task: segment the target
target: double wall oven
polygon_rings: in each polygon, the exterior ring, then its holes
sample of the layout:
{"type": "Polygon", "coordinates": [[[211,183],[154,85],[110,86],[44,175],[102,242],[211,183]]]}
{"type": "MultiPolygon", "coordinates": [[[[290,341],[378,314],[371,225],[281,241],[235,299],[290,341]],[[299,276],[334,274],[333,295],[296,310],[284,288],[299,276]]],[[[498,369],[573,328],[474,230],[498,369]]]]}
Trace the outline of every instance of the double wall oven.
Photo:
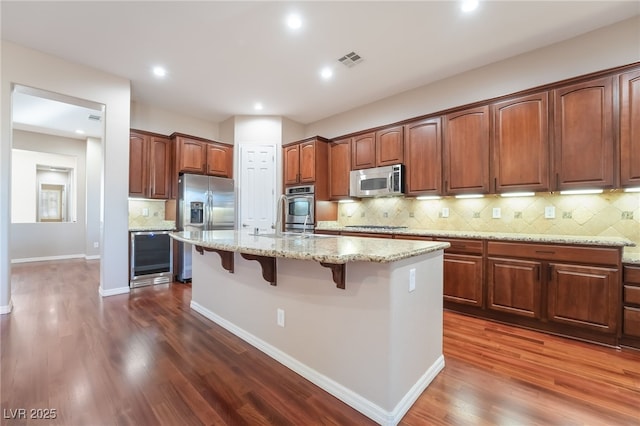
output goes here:
{"type": "Polygon", "coordinates": [[[286,201],[285,230],[290,231],[313,231],[315,220],[315,202],[314,185],[303,185],[305,186],[288,187],[285,191],[286,201]]]}

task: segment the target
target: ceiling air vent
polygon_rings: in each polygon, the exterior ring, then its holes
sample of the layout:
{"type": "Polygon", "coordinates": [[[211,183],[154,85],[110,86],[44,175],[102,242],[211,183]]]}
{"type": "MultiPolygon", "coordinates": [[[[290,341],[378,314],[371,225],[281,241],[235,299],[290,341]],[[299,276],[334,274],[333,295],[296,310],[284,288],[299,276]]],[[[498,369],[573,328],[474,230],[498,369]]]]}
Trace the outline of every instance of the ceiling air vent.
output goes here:
{"type": "Polygon", "coordinates": [[[354,52],[351,52],[338,59],[342,64],[350,68],[354,66],[363,61],[363,58],[359,55],[354,52]]]}
{"type": "Polygon", "coordinates": [[[89,114],[88,119],[91,120],[97,121],[101,121],[101,116],[92,114],[89,114]]]}

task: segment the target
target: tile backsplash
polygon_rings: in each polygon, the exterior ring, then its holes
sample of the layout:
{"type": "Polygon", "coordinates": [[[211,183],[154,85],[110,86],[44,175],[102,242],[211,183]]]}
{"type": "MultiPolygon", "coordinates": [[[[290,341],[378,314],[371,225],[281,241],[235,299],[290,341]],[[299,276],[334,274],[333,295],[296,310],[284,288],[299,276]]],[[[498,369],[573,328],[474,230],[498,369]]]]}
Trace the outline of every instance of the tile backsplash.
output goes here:
{"type": "MultiPolygon", "coordinates": [[[[463,230],[493,232],[623,237],[630,239],[640,246],[640,193],[625,193],[621,191],[612,191],[603,194],[595,195],[564,195],[540,193],[532,197],[504,198],[494,195],[473,199],[458,199],[447,197],[437,200],[421,200],[397,197],[366,199],[353,203],[340,204],[338,212],[338,225],[342,226],[363,224],[372,225],[405,226],[422,229],[463,230]],[[545,218],[545,212],[554,213],[554,218],[545,218]]],[[[638,246],[631,249],[638,250],[638,246]]]]}
{"type": "Polygon", "coordinates": [[[160,226],[166,224],[167,220],[166,213],[166,207],[167,201],[163,200],[137,199],[129,199],[128,205],[129,207],[129,214],[128,216],[130,228],[141,227],[160,226]]]}

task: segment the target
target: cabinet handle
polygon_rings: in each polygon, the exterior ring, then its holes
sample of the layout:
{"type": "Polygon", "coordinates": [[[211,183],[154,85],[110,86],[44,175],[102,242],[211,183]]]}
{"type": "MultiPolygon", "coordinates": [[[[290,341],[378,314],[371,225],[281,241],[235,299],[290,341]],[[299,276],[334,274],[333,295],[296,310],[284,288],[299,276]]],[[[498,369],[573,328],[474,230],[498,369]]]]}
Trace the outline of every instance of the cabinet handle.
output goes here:
{"type": "Polygon", "coordinates": [[[536,266],[536,273],[538,282],[542,281],[541,280],[541,270],[540,266],[536,266]]]}
{"type": "Polygon", "coordinates": [[[547,276],[549,283],[552,279],[552,266],[550,265],[548,265],[548,278],[547,276]]]}
{"type": "Polygon", "coordinates": [[[494,191],[497,191],[497,177],[494,177],[494,191]]]}

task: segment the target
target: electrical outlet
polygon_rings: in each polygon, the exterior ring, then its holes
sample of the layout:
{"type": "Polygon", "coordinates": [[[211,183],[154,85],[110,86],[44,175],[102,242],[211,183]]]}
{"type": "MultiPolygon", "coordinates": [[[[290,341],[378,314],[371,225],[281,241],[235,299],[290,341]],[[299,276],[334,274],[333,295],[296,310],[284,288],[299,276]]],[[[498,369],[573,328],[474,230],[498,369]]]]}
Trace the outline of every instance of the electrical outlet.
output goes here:
{"type": "Polygon", "coordinates": [[[415,277],[416,272],[415,268],[411,268],[409,271],[409,292],[411,292],[415,290],[416,282],[415,283],[416,275],[415,277]]]}
{"type": "Polygon", "coordinates": [[[383,212],[383,217],[388,218],[388,212],[383,212]]]}
{"type": "Polygon", "coordinates": [[[143,208],[142,211],[142,216],[146,217],[149,216],[149,209],[147,208],[143,208]]]}
{"type": "Polygon", "coordinates": [[[99,242],[94,242],[93,244],[93,248],[99,248],[99,242]]]}
{"type": "Polygon", "coordinates": [[[277,325],[281,327],[284,327],[285,325],[285,313],[283,309],[278,308],[277,311],[277,325]]]}
{"type": "Polygon", "coordinates": [[[492,211],[492,218],[497,219],[501,218],[501,209],[499,208],[493,208],[492,211]]]}
{"type": "Polygon", "coordinates": [[[443,218],[448,218],[449,216],[449,208],[445,207],[443,209],[442,207],[441,216],[443,218]]]}
{"type": "Polygon", "coordinates": [[[555,206],[546,206],[544,212],[544,217],[547,219],[554,219],[555,217],[555,206]]]}

